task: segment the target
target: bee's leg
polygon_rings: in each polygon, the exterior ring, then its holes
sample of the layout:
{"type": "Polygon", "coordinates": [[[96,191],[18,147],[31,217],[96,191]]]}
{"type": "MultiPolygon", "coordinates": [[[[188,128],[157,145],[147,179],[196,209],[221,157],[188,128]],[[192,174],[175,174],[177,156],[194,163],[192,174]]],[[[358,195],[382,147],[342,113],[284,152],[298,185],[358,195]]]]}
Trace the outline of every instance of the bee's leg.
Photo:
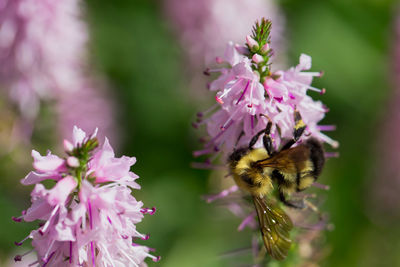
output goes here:
{"type": "Polygon", "coordinates": [[[295,125],[293,133],[293,139],[291,140],[283,146],[282,150],[288,149],[297,142],[303,133],[306,128],[306,126],[303,121],[300,114],[296,109],[294,112],[295,125]]]}
{"type": "Polygon", "coordinates": [[[252,149],[255,144],[260,136],[260,135],[264,134],[263,139],[263,144],[269,155],[270,155],[273,153],[273,149],[272,140],[270,136],[270,132],[272,127],[272,123],[273,122],[269,121],[268,122],[265,129],[257,133],[251,140],[249,144],[249,148],[252,149]]]}
{"type": "Polygon", "coordinates": [[[272,139],[270,135],[270,132],[272,127],[272,123],[270,120],[267,124],[265,131],[265,133],[263,137],[263,143],[264,147],[266,150],[268,154],[268,155],[272,155],[273,151],[274,153],[273,148],[272,139]]]}
{"type": "Polygon", "coordinates": [[[249,145],[249,149],[253,149],[253,147],[256,143],[260,136],[264,133],[265,133],[265,129],[263,130],[262,130],[259,132],[254,136],[253,137],[250,142],[249,145]]]}
{"type": "Polygon", "coordinates": [[[305,200],[293,201],[287,200],[286,196],[285,195],[281,190],[279,193],[279,198],[282,203],[287,206],[290,207],[298,209],[303,209],[307,206],[306,205],[304,201],[305,200]]]}

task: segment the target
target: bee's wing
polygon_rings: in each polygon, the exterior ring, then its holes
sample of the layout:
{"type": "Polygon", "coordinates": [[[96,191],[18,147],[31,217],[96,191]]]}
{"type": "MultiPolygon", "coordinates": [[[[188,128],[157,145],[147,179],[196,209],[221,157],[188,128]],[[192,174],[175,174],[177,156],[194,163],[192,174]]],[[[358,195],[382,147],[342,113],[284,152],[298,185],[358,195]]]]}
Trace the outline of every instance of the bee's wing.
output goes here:
{"type": "Polygon", "coordinates": [[[286,258],[292,242],[290,238],[290,231],[293,227],[292,221],[284,211],[279,208],[279,207],[266,202],[265,199],[253,196],[253,198],[259,221],[262,237],[267,251],[271,257],[277,260],[282,260],[286,258]]]}

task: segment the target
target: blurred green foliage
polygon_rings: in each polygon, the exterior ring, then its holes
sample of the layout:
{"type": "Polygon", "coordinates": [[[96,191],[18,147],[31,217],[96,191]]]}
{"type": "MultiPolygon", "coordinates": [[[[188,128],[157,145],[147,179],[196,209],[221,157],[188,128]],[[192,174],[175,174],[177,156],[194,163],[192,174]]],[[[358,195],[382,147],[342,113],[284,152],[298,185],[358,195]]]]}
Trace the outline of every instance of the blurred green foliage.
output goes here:
{"type": "MultiPolygon", "coordinates": [[[[194,160],[190,152],[198,147],[196,133],[190,126],[196,110],[195,99],[189,97],[188,80],[184,75],[183,52],[164,19],[159,1],[140,0],[130,1],[87,0],[87,13],[92,35],[91,48],[94,65],[108,77],[118,102],[119,122],[123,136],[122,145],[116,154],[136,156],[138,161],[132,170],[140,176],[139,182],[143,188],[134,195],[148,206],[157,206],[157,215],[146,217],[138,227],[140,231],[151,234],[151,238],[144,244],[157,249],[156,254],[162,256],[162,262],[149,266],[239,266],[249,262],[250,258],[243,256],[232,258],[219,256],[229,251],[248,247],[250,243],[250,231],[237,232],[239,219],[202,201],[200,196],[214,191],[207,183],[211,172],[191,169],[190,162],[194,160]]],[[[331,248],[331,254],[322,262],[321,266],[400,266],[400,227],[384,228],[373,224],[366,215],[367,206],[365,189],[373,178],[369,172],[376,156],[373,152],[374,142],[379,133],[378,122],[384,118],[385,104],[390,95],[390,55],[393,36],[394,0],[361,0],[355,1],[335,0],[281,0],[287,22],[287,38],[290,62],[295,65],[301,52],[313,57],[313,70],[325,70],[325,75],[314,83],[318,88],[327,88],[327,93],[320,99],[332,109],[322,123],[338,125],[338,129],[330,135],[340,142],[340,157],[329,161],[320,181],[332,186],[322,210],[329,212],[335,230],[327,234],[327,243],[331,248]]],[[[26,160],[22,167],[17,168],[10,155],[0,155],[0,173],[2,177],[0,188],[0,209],[3,215],[0,230],[0,257],[4,259],[12,257],[13,243],[27,235],[31,226],[13,223],[9,218],[28,206],[28,190],[17,183],[30,169],[29,149],[33,148],[43,151],[56,139],[49,134],[46,139],[39,133],[32,146],[26,149],[26,160]]],[[[50,130],[47,125],[36,130],[42,134],[50,130]]],[[[285,263],[272,266],[291,266],[285,263]]]]}

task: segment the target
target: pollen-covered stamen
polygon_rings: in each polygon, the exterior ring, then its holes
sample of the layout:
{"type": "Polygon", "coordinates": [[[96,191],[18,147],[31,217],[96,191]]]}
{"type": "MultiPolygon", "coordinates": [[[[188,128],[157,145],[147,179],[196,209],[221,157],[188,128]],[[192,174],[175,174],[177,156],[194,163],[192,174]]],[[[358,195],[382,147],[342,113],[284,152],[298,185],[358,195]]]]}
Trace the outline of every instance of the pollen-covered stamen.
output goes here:
{"type": "Polygon", "coordinates": [[[212,73],[218,72],[221,73],[227,71],[223,68],[219,68],[215,69],[206,68],[203,73],[203,74],[208,76],[212,73]]]}
{"type": "Polygon", "coordinates": [[[152,215],[156,212],[156,208],[154,207],[150,208],[143,208],[139,211],[143,214],[147,214],[152,215]]]}
{"type": "Polygon", "coordinates": [[[161,260],[161,256],[154,256],[149,254],[149,257],[152,258],[153,262],[157,262],[161,260]]]}
{"type": "Polygon", "coordinates": [[[228,129],[233,123],[234,122],[233,119],[237,114],[238,113],[240,109],[239,108],[235,110],[224,124],[220,127],[221,131],[224,131],[228,129]]]}
{"type": "Polygon", "coordinates": [[[287,82],[284,82],[285,84],[290,86],[291,84],[292,83],[299,86],[304,87],[312,91],[319,92],[317,93],[323,94],[327,91],[326,90],[325,88],[321,89],[314,87],[310,85],[298,82],[292,81],[291,83],[287,82]]]}
{"type": "Polygon", "coordinates": [[[42,267],[48,266],[47,265],[50,261],[54,255],[55,253],[55,251],[51,253],[49,257],[45,260],[44,261],[43,259],[44,263],[42,267]]]}
{"type": "Polygon", "coordinates": [[[324,134],[320,132],[317,135],[318,138],[332,146],[334,148],[338,148],[339,146],[339,142],[336,141],[332,139],[324,134]]]}
{"type": "Polygon", "coordinates": [[[27,239],[32,238],[34,237],[32,235],[28,235],[28,236],[24,238],[24,239],[19,242],[15,242],[13,243],[17,246],[19,246],[23,245],[23,244],[27,239]]]}
{"type": "Polygon", "coordinates": [[[215,96],[215,99],[218,103],[222,105],[223,103],[224,105],[224,101],[217,96],[215,96]]]}
{"type": "Polygon", "coordinates": [[[42,235],[44,235],[44,234],[49,226],[53,220],[54,217],[59,208],[59,205],[57,205],[53,210],[49,218],[43,226],[38,232],[42,235]]]}
{"type": "Polygon", "coordinates": [[[150,234],[145,234],[147,235],[142,234],[135,230],[135,235],[137,235],[133,238],[137,239],[135,238],[140,238],[142,240],[148,240],[150,238],[150,234]]]}
{"type": "Polygon", "coordinates": [[[12,220],[16,222],[21,222],[23,218],[22,216],[18,217],[16,217],[12,216],[12,220]]]}
{"type": "Polygon", "coordinates": [[[17,262],[17,261],[21,261],[23,257],[29,254],[34,251],[34,249],[30,249],[32,250],[29,250],[23,254],[19,255],[19,254],[14,257],[14,261],[17,262]]]}
{"type": "Polygon", "coordinates": [[[46,262],[47,260],[47,259],[51,258],[51,254],[52,254],[56,251],[54,251],[51,253],[50,252],[52,251],[53,246],[56,241],[57,240],[52,240],[50,244],[49,246],[48,244],[48,248],[46,252],[42,258],[42,261],[46,262]],[[49,255],[50,254],[50,257],[49,255]]]}
{"type": "Polygon", "coordinates": [[[217,94],[216,98],[217,102],[221,104],[221,105],[225,103],[224,102],[222,99],[223,98],[231,92],[233,90],[234,92],[237,86],[241,86],[242,81],[244,80],[243,78],[239,78],[233,85],[228,88],[225,88],[223,92],[219,95],[217,94]]]}

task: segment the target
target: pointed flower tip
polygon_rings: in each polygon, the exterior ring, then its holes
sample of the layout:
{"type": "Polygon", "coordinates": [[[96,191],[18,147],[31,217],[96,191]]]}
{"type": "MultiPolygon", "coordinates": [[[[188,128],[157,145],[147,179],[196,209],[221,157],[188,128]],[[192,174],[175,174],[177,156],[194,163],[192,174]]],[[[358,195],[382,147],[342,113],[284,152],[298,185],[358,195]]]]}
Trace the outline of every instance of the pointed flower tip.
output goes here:
{"type": "Polygon", "coordinates": [[[324,95],[326,93],[326,89],[324,88],[322,88],[320,92],[320,95],[324,95]]]}

